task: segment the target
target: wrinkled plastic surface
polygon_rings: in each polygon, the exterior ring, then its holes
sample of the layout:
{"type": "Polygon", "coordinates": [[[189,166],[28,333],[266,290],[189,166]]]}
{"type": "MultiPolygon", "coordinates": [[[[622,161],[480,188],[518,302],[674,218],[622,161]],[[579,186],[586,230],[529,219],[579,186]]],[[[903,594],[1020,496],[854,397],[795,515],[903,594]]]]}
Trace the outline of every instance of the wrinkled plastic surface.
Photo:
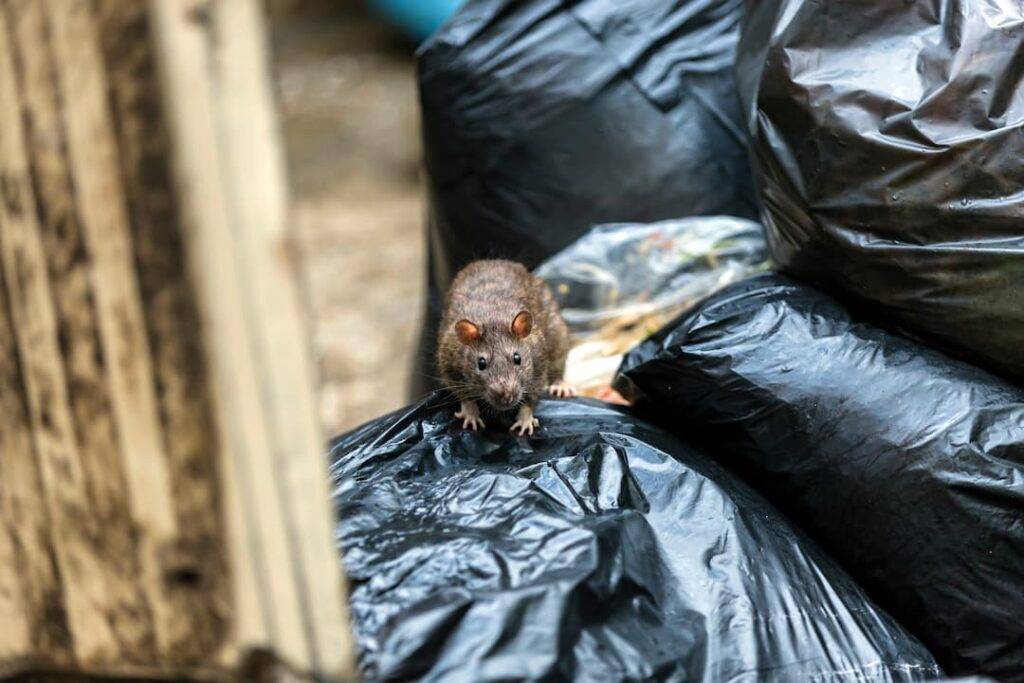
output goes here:
{"type": "Polygon", "coordinates": [[[503,431],[467,432],[456,424],[447,394],[439,393],[407,409],[376,420],[342,437],[332,449],[339,540],[352,587],[350,606],[362,664],[367,679],[470,681],[506,680],[811,681],[877,681],[935,679],[940,672],[924,648],[865,598],[860,588],[756,494],[694,449],[617,409],[593,401],[541,401],[538,413],[542,425],[535,439],[515,439],[503,431]]]}
{"type": "MultiPolygon", "coordinates": [[[[429,292],[420,361],[430,361],[444,292],[458,270],[474,259],[496,257],[518,260],[531,269],[597,225],[613,222],[647,222],[691,215],[730,215],[753,218],[757,213],[733,68],[742,0],[695,0],[666,3],[658,0],[479,0],[468,3],[420,49],[418,69],[429,204],[429,292]]],[[[433,373],[429,363],[416,371],[423,382],[433,373]]]]}
{"type": "Polygon", "coordinates": [[[565,249],[542,263],[534,272],[549,283],[572,334],[573,345],[568,358],[565,380],[580,394],[601,397],[611,383],[624,353],[684,310],[717,289],[768,267],[762,226],[750,220],[725,216],[680,218],[647,224],[615,224],[598,226],[565,249]]]}
{"type": "Polygon", "coordinates": [[[726,216],[678,218],[649,224],[613,224],[596,227],[567,248],[542,263],[534,272],[551,285],[564,319],[574,333],[593,332],[612,322],[668,313],[693,304],[721,286],[743,278],[753,271],[767,266],[763,232],[758,222],[726,216]]]}
{"type": "Polygon", "coordinates": [[[966,363],[856,320],[830,296],[774,273],[727,287],[629,354],[623,365],[622,391],[640,395],[672,428],[714,444],[720,461],[743,474],[837,558],[883,607],[926,644],[949,674],[985,673],[1003,681],[1024,680],[1024,390],[966,363]]]}
{"type": "Polygon", "coordinates": [[[1024,87],[1024,4],[1015,0],[964,0],[823,2],[812,0],[749,0],[736,66],[758,171],[766,228],[776,262],[803,279],[866,304],[889,324],[962,353],[999,372],[1024,379],[1024,87]]]}

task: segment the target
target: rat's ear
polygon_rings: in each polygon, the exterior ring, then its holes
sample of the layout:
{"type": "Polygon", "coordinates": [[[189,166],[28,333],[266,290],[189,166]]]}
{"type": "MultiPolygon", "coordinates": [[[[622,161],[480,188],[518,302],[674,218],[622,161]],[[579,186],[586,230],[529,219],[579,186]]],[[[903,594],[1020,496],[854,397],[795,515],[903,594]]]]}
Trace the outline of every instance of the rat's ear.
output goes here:
{"type": "Polygon", "coordinates": [[[529,335],[532,329],[532,316],[529,312],[524,310],[518,313],[511,323],[511,332],[521,339],[529,335]]]}
{"type": "Polygon", "coordinates": [[[457,335],[461,343],[468,345],[478,340],[482,335],[480,328],[476,324],[464,319],[457,322],[454,327],[457,335]]]}

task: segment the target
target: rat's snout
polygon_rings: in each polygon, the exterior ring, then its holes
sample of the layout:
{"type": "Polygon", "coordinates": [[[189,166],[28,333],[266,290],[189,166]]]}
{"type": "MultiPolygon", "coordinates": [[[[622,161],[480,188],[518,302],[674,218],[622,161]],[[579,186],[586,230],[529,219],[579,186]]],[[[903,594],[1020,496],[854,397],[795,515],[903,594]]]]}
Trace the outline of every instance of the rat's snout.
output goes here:
{"type": "Polygon", "coordinates": [[[503,380],[490,385],[488,393],[488,400],[495,407],[501,409],[510,409],[520,400],[520,396],[517,384],[513,381],[503,380]]]}

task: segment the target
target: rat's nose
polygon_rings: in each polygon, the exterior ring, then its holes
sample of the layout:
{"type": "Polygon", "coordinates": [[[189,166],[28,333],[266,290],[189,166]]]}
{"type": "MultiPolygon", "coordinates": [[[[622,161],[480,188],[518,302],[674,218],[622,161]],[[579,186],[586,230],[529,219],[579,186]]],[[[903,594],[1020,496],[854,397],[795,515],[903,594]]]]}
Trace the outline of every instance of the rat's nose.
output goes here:
{"type": "Polygon", "coordinates": [[[518,394],[514,385],[510,383],[502,383],[493,387],[493,396],[496,407],[503,408],[508,408],[515,404],[518,399],[518,394]]]}

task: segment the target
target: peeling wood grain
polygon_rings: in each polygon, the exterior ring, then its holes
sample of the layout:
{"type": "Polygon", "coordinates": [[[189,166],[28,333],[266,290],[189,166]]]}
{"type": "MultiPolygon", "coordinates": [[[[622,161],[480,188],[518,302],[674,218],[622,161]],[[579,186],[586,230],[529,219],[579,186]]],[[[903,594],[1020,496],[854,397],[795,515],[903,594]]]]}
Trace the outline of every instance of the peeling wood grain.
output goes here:
{"type": "Polygon", "coordinates": [[[149,20],[145,4],[103,0],[96,3],[101,46],[109,75],[111,108],[119,146],[137,272],[167,458],[179,541],[167,550],[164,562],[170,597],[188,617],[181,625],[187,630],[172,635],[172,658],[181,661],[204,661],[223,646],[231,613],[218,459],[219,444],[212,419],[205,352],[195,294],[186,269],[177,199],[172,183],[168,134],[162,116],[149,20]]]}
{"type": "Polygon", "coordinates": [[[135,552],[141,572],[138,579],[152,612],[157,657],[164,660],[171,646],[171,633],[177,630],[178,638],[188,637],[188,624],[166,597],[165,575],[160,558],[177,540],[162,434],[159,423],[149,353],[135,275],[122,182],[107,100],[107,77],[101,61],[91,3],[87,0],[46,0],[45,11],[50,27],[50,41],[67,140],[70,175],[74,178],[75,201],[89,258],[89,277],[94,292],[95,314],[106,363],[105,374],[119,445],[114,451],[120,457],[125,479],[129,515],[135,530],[135,552]]]}
{"type": "MultiPolygon", "coordinates": [[[[62,589],[51,537],[50,525],[32,440],[25,394],[6,294],[0,287],[0,426],[0,514],[4,522],[0,526],[0,544],[3,548],[0,566],[16,567],[17,571],[0,573],[0,614],[6,615],[0,632],[0,658],[15,656],[34,650],[46,651],[59,663],[69,663],[71,658],[71,643],[62,589]]],[[[0,282],[3,282],[3,268],[0,264],[0,282]]]]}

